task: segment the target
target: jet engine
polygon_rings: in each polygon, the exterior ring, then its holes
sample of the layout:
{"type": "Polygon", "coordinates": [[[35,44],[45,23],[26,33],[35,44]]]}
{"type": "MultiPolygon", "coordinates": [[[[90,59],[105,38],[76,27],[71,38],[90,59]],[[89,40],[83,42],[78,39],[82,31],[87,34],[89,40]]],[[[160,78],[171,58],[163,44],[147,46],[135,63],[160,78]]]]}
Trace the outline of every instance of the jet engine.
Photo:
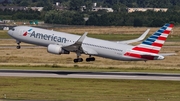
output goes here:
{"type": "Polygon", "coordinates": [[[63,49],[62,50],[62,46],[54,44],[50,44],[49,46],[48,44],[47,50],[49,53],[61,55],[59,54],[69,54],[70,52],[63,49]]]}

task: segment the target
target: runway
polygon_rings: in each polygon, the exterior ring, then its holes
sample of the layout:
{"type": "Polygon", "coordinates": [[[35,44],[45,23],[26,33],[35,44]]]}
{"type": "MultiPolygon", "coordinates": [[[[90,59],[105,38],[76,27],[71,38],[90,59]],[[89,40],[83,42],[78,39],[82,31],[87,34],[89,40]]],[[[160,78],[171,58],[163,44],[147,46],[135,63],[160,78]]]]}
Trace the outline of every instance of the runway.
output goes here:
{"type": "Polygon", "coordinates": [[[92,72],[74,71],[63,71],[45,70],[0,70],[0,76],[13,77],[42,77],[59,78],[82,78],[99,79],[123,79],[140,80],[163,80],[176,81],[180,81],[180,74],[168,73],[154,73],[136,72],[92,72]]]}

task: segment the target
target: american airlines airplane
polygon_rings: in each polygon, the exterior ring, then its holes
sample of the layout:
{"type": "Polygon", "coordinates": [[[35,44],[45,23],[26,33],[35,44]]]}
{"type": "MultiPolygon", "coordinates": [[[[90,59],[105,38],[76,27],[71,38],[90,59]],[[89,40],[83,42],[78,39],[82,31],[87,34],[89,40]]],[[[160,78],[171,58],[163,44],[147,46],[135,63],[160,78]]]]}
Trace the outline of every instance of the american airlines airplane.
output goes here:
{"type": "Polygon", "coordinates": [[[17,49],[21,49],[20,44],[22,42],[38,45],[47,47],[47,50],[49,53],[61,55],[59,54],[69,54],[70,52],[74,52],[78,55],[76,59],[74,59],[75,64],[77,62],[82,62],[83,60],[84,59],[80,58],[81,54],[85,54],[90,56],[86,59],[87,62],[91,61],[95,61],[95,58],[91,56],[97,56],[116,60],[129,61],[137,61],[158,60],[163,60],[165,55],[172,55],[170,54],[159,54],[159,52],[168,36],[174,25],[172,24],[166,24],[162,27],[152,35],[141,43],[141,44],[135,46],[129,45],[131,43],[143,40],[148,33],[149,29],[144,32],[139,38],[131,40],[114,42],[115,41],[110,41],[93,38],[87,37],[87,32],[86,32],[81,36],[62,32],[58,32],[50,30],[42,29],[33,27],[23,26],[18,26],[13,28],[8,31],[8,33],[12,38],[16,39],[17,45],[18,43],[17,49]]]}

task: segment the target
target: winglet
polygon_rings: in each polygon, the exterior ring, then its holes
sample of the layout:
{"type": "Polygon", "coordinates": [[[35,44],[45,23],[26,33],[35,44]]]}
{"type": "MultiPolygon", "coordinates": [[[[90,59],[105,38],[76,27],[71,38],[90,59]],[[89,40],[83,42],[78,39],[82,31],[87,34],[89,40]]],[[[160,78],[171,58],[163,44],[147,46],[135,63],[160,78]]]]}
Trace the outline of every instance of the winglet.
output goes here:
{"type": "Polygon", "coordinates": [[[150,29],[148,29],[138,38],[136,39],[140,41],[144,39],[148,33],[149,33],[150,29]]]}
{"type": "Polygon", "coordinates": [[[84,40],[88,33],[86,31],[76,42],[75,44],[82,44],[83,40],[84,40]]]}
{"type": "Polygon", "coordinates": [[[141,41],[146,37],[150,30],[151,29],[147,29],[139,38],[130,40],[122,41],[118,41],[117,43],[129,44],[135,42],[141,41]]]}

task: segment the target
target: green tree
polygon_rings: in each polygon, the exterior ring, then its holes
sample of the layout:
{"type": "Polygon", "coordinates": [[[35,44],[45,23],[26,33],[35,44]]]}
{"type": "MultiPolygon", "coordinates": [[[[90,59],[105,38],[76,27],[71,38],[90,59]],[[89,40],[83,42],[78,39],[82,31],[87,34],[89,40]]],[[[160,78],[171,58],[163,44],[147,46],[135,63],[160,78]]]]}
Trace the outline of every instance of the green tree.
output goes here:
{"type": "Polygon", "coordinates": [[[86,25],[98,25],[99,21],[98,22],[99,18],[98,20],[99,16],[96,14],[91,14],[87,22],[86,21],[86,25]]]}
{"type": "Polygon", "coordinates": [[[81,10],[81,6],[85,5],[84,4],[84,0],[71,0],[70,3],[69,7],[70,5],[70,10],[80,11],[81,10]]]}
{"type": "Polygon", "coordinates": [[[136,18],[135,17],[133,26],[136,27],[142,27],[143,25],[142,19],[138,18],[136,18]]]}
{"type": "Polygon", "coordinates": [[[84,16],[82,15],[83,14],[77,13],[73,15],[72,22],[73,25],[84,25],[85,23],[84,16]]]}
{"type": "Polygon", "coordinates": [[[165,24],[166,23],[168,22],[165,22],[161,19],[157,18],[153,20],[150,24],[151,27],[159,27],[165,24]]]}
{"type": "MultiPolygon", "coordinates": [[[[38,1],[36,4],[37,7],[44,7],[45,5],[46,4],[42,1],[38,1]]],[[[46,7],[45,8],[46,10],[46,7]]]]}
{"type": "Polygon", "coordinates": [[[115,12],[119,12],[120,10],[120,6],[118,4],[114,4],[112,8],[114,11],[115,12]]]}
{"type": "Polygon", "coordinates": [[[27,1],[23,1],[25,0],[21,1],[19,5],[22,6],[27,6],[25,7],[29,6],[29,2],[27,1]]]}

